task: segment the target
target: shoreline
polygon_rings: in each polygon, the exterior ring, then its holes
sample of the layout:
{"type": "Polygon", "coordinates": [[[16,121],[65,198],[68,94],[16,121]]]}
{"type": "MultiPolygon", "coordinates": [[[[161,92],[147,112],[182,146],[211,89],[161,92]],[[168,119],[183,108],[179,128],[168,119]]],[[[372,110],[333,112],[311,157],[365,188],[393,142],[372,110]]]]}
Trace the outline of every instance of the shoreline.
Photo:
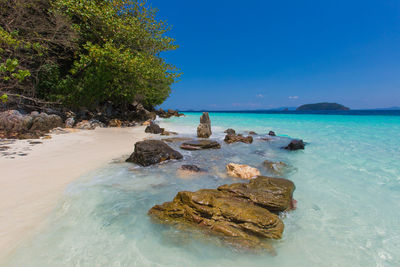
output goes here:
{"type": "Polygon", "coordinates": [[[17,246],[38,229],[49,213],[55,208],[65,189],[68,184],[88,172],[109,163],[114,159],[132,153],[136,142],[150,136],[144,132],[144,125],[126,128],[97,128],[93,130],[85,130],[63,134],[51,134],[52,138],[47,140],[42,139],[33,141],[39,141],[43,144],[29,145],[29,141],[23,140],[17,140],[9,146],[13,149],[32,148],[23,157],[18,155],[14,158],[0,157],[0,181],[1,185],[0,192],[0,260],[4,259],[13,252],[17,246]]]}

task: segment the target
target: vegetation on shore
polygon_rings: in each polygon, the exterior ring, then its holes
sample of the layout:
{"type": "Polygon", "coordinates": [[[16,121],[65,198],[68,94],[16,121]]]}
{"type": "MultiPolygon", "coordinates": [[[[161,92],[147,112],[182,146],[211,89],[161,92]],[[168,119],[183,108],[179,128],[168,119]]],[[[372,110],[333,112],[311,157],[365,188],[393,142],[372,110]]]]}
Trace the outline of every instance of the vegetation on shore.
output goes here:
{"type": "Polygon", "coordinates": [[[326,110],[349,110],[349,108],[337,103],[329,103],[325,102],[323,103],[307,104],[300,106],[295,110],[300,111],[307,111],[326,110]]]}
{"type": "Polygon", "coordinates": [[[156,10],[150,7],[145,1],[136,0],[0,0],[0,98],[4,101],[10,96],[33,101],[37,104],[43,104],[55,102],[67,107],[74,108],[80,107],[95,108],[108,101],[122,108],[135,101],[142,103],[145,107],[152,107],[161,104],[170,94],[172,84],[177,81],[180,74],[174,66],[166,62],[161,55],[162,52],[177,49],[173,39],[166,36],[170,26],[156,18],[156,10]]]}

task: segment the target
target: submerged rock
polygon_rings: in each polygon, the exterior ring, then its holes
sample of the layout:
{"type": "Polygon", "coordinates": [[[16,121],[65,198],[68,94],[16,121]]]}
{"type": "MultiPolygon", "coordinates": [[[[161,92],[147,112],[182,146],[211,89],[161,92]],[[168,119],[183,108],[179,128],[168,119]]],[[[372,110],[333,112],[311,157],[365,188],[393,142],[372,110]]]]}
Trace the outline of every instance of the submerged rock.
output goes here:
{"type": "Polygon", "coordinates": [[[298,150],[306,148],[305,147],[305,145],[303,141],[304,140],[296,139],[294,140],[293,140],[285,147],[284,148],[284,149],[289,150],[298,150]]]}
{"type": "Polygon", "coordinates": [[[257,133],[253,131],[249,131],[249,135],[257,135],[257,133]]]}
{"type": "Polygon", "coordinates": [[[176,159],[182,159],[183,157],[179,152],[174,150],[162,141],[158,140],[147,140],[141,141],[136,143],[134,152],[131,155],[126,161],[135,163],[143,166],[147,166],[159,163],[167,160],[176,159]]]}
{"type": "Polygon", "coordinates": [[[200,123],[197,129],[197,136],[200,138],[208,138],[210,137],[212,133],[211,128],[211,123],[208,112],[203,112],[203,114],[200,118],[200,123]]]}
{"type": "Polygon", "coordinates": [[[282,174],[283,174],[288,167],[289,166],[285,163],[280,161],[277,162],[266,160],[263,162],[263,166],[269,171],[275,174],[281,175],[282,174]]]}
{"type": "Polygon", "coordinates": [[[251,136],[244,137],[244,136],[240,134],[236,135],[232,134],[227,134],[224,139],[225,142],[229,144],[237,142],[241,142],[245,143],[250,144],[253,142],[253,137],[251,136]]]}
{"type": "Polygon", "coordinates": [[[167,136],[174,135],[178,135],[178,133],[177,132],[169,131],[164,130],[161,134],[162,135],[167,136]]]}
{"type": "Polygon", "coordinates": [[[149,126],[146,127],[145,131],[146,133],[157,134],[162,134],[164,131],[164,129],[159,126],[160,125],[153,123],[155,122],[151,122],[149,126]]]}
{"type": "Polygon", "coordinates": [[[235,135],[236,133],[234,129],[228,128],[230,129],[227,129],[223,132],[229,135],[235,135]]]}
{"type": "Polygon", "coordinates": [[[183,165],[179,168],[182,170],[193,172],[200,172],[201,170],[198,166],[194,165],[183,165]]]}
{"type": "Polygon", "coordinates": [[[181,144],[180,148],[182,149],[189,150],[194,150],[213,149],[220,149],[221,147],[221,146],[217,141],[211,140],[191,140],[193,141],[188,141],[181,144]]]}
{"type": "Polygon", "coordinates": [[[230,163],[226,165],[227,174],[230,176],[239,178],[244,179],[251,179],[261,175],[260,171],[257,169],[253,167],[246,165],[231,163],[230,163]]]}
{"type": "Polygon", "coordinates": [[[262,247],[266,248],[270,246],[265,241],[269,239],[281,239],[284,228],[284,225],[280,218],[275,213],[290,208],[290,203],[292,203],[292,195],[295,187],[291,181],[285,179],[265,177],[259,177],[247,183],[237,183],[218,187],[218,189],[204,189],[194,192],[183,191],[178,193],[172,202],[166,202],[161,205],[156,205],[149,210],[148,214],[161,223],[199,227],[206,230],[211,233],[221,236],[227,241],[243,247],[256,249],[262,247]]]}
{"type": "Polygon", "coordinates": [[[170,138],[166,138],[162,139],[162,141],[172,143],[187,141],[192,140],[192,138],[182,137],[172,137],[170,138]]]}

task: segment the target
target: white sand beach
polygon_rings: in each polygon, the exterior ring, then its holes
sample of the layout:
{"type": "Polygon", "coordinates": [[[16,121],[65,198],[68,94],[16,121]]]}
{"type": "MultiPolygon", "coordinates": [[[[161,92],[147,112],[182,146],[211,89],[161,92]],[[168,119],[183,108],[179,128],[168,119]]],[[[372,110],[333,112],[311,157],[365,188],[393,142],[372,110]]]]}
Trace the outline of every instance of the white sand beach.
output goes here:
{"type": "Polygon", "coordinates": [[[134,143],[143,139],[148,135],[144,133],[144,126],[129,128],[99,128],[95,130],[86,130],[64,134],[52,135],[52,139],[44,140],[33,140],[43,142],[35,145],[29,143],[29,140],[18,140],[9,145],[11,150],[21,150],[14,156],[0,157],[0,260],[8,255],[24,240],[37,230],[48,214],[53,210],[61,196],[67,184],[88,172],[110,162],[114,159],[131,153],[134,147],[134,143]]]}

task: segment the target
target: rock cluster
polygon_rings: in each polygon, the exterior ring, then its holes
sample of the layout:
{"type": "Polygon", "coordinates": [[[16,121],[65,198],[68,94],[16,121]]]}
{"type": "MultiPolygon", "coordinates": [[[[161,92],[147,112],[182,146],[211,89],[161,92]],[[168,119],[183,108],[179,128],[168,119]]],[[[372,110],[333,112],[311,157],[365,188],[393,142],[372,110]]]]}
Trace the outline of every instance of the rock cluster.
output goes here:
{"type": "Polygon", "coordinates": [[[253,138],[252,136],[248,136],[246,137],[241,134],[227,134],[224,139],[225,142],[229,144],[237,142],[241,142],[245,143],[250,144],[253,142],[253,138]]]}
{"type": "Polygon", "coordinates": [[[52,114],[53,115],[49,115],[45,113],[33,112],[29,114],[23,115],[19,111],[15,110],[8,110],[0,113],[0,138],[17,138],[21,139],[34,138],[38,138],[49,132],[52,128],[60,127],[64,125],[63,121],[60,116],[52,114]]]}
{"type": "Polygon", "coordinates": [[[156,205],[149,210],[149,215],[161,223],[184,225],[203,228],[209,232],[222,236],[227,241],[243,247],[252,248],[269,247],[265,241],[269,239],[280,239],[284,229],[284,224],[277,214],[292,207],[292,195],[295,188],[294,184],[288,180],[280,178],[260,177],[252,180],[248,183],[238,183],[220,186],[216,189],[204,189],[194,192],[182,191],[178,193],[172,202],[167,202],[161,205],[156,205]]]}
{"type": "Polygon", "coordinates": [[[168,111],[164,111],[161,107],[159,110],[156,110],[156,113],[159,117],[164,118],[169,118],[174,116],[177,117],[183,116],[185,115],[180,113],[176,110],[168,109],[168,111]]]}
{"type": "Polygon", "coordinates": [[[208,138],[210,137],[212,133],[211,128],[211,121],[208,112],[203,112],[202,116],[200,118],[200,123],[197,129],[197,136],[200,138],[208,138]]]}
{"type": "Polygon", "coordinates": [[[159,140],[146,140],[144,141],[136,142],[134,151],[131,155],[126,161],[131,162],[138,164],[142,166],[148,166],[162,162],[167,160],[176,159],[182,159],[183,157],[179,152],[174,150],[164,142],[159,140]]]}

